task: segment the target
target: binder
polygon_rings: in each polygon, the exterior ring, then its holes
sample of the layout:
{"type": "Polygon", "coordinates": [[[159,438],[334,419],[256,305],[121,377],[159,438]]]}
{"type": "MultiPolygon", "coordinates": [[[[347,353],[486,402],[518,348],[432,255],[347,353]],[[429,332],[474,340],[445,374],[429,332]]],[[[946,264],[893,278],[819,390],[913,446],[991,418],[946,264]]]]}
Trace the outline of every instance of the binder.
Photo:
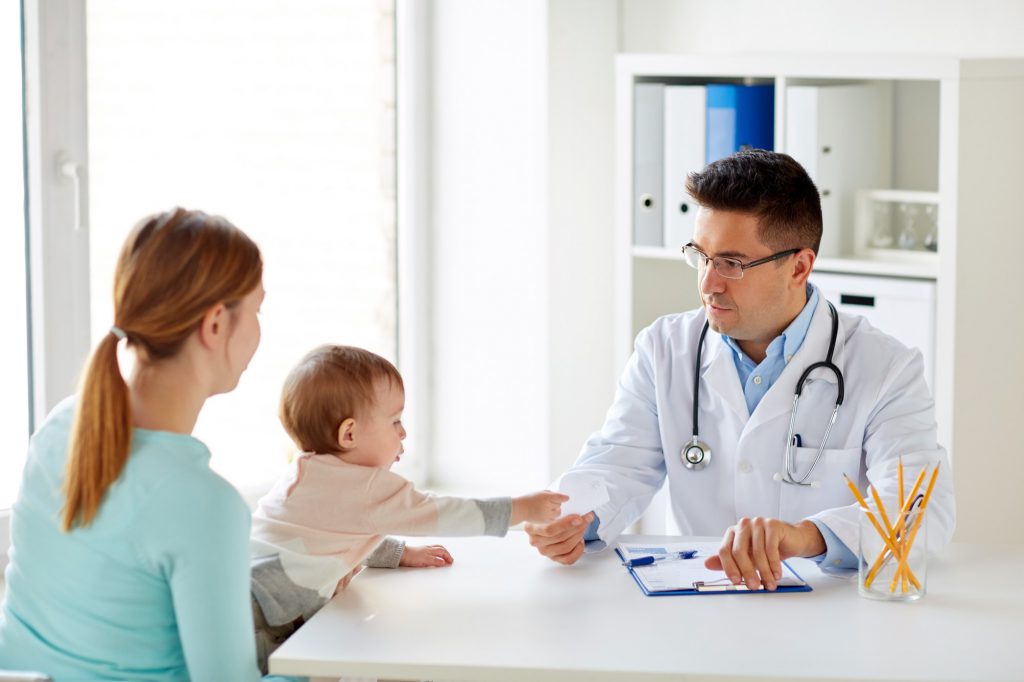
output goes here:
{"type": "Polygon", "coordinates": [[[664,83],[639,83],[634,86],[634,152],[633,245],[661,246],[663,242],[663,211],[662,207],[664,151],[664,83]]]}
{"type": "Polygon", "coordinates": [[[649,543],[631,543],[619,542],[615,550],[622,562],[639,555],[662,554],[697,549],[696,558],[681,560],[674,560],[636,567],[625,566],[629,573],[646,596],[676,596],[722,594],[765,594],[812,591],[811,586],[798,575],[786,561],[782,562],[784,575],[777,583],[777,588],[773,593],[765,589],[751,590],[744,585],[733,585],[721,572],[704,568],[703,560],[718,552],[718,543],[683,542],[653,545],[649,543]]]}
{"type": "Polygon", "coordinates": [[[770,150],[774,149],[774,85],[752,85],[708,84],[707,89],[707,107],[706,162],[709,163],[744,149],[755,148],[770,150]]]}
{"type": "Polygon", "coordinates": [[[703,169],[706,152],[706,125],[707,91],[705,86],[666,86],[664,93],[664,230],[663,246],[676,250],[692,238],[697,206],[685,188],[687,174],[703,169]]]}
{"type": "Polygon", "coordinates": [[[893,109],[891,84],[872,83],[851,85],[791,86],[786,89],[785,151],[803,166],[817,186],[821,197],[823,232],[818,257],[837,257],[856,252],[852,239],[855,209],[855,194],[858,189],[891,187],[892,129],[893,109]]]}

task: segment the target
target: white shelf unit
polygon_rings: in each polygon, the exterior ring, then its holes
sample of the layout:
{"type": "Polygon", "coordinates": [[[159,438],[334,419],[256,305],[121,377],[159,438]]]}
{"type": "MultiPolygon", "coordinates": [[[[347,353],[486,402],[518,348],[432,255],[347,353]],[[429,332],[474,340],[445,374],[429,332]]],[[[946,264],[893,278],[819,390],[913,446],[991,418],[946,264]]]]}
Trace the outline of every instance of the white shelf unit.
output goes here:
{"type": "Polygon", "coordinates": [[[1024,59],[969,59],[944,56],[808,55],[620,55],[616,62],[616,351],[621,363],[629,354],[636,332],[658,315],[699,306],[695,273],[687,268],[676,248],[633,246],[633,90],[641,81],[675,84],[775,82],[775,150],[786,150],[786,89],[791,85],[886,83],[893,87],[892,178],[889,187],[865,188],[936,192],[939,198],[937,258],[903,262],[852,257],[852,219],[840,225],[847,245],[839,257],[819,258],[816,271],[933,280],[936,284],[934,388],[939,439],[950,451],[959,501],[958,540],[1024,542],[1024,524],[1004,524],[1007,518],[1024,518],[1024,499],[1016,491],[1016,481],[1024,480],[1024,434],[1017,428],[1020,384],[1024,383],[1024,300],[1020,261],[1024,256],[1024,221],[1021,210],[1024,182],[1024,59]]]}

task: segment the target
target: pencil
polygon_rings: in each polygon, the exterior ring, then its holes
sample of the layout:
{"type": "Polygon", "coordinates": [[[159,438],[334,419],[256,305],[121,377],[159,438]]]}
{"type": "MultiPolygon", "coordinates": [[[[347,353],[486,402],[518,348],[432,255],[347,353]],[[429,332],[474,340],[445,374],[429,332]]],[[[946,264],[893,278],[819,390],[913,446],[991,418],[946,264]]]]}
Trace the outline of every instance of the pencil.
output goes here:
{"type": "MultiPolygon", "coordinates": [[[[900,515],[896,525],[902,530],[907,515],[919,488],[921,485],[927,472],[927,466],[920,472],[911,490],[909,495],[901,506],[900,515]]],[[[869,588],[873,582],[877,572],[881,567],[888,555],[888,550],[883,547],[865,580],[865,588],[869,588]]]]}
{"type": "Polygon", "coordinates": [[[904,491],[904,471],[902,463],[902,455],[898,459],[898,493],[899,499],[897,508],[902,509],[905,502],[904,491]]]}
{"type": "MultiPolygon", "coordinates": [[[[899,551],[894,545],[891,537],[886,534],[879,524],[867,503],[861,495],[853,482],[844,474],[844,478],[849,488],[861,506],[863,511],[880,536],[895,556],[899,557],[899,551]]],[[[911,572],[909,578],[919,589],[919,584],[911,572]]]]}
{"type": "Polygon", "coordinates": [[[907,558],[911,550],[925,513],[939,473],[940,462],[933,471],[922,500],[921,508],[916,519],[907,540],[906,549],[905,553],[900,557],[900,561],[895,575],[893,581],[890,586],[890,591],[894,591],[897,577],[903,574],[904,577],[909,577],[917,589],[921,589],[920,585],[916,583],[907,563],[907,558]]]}

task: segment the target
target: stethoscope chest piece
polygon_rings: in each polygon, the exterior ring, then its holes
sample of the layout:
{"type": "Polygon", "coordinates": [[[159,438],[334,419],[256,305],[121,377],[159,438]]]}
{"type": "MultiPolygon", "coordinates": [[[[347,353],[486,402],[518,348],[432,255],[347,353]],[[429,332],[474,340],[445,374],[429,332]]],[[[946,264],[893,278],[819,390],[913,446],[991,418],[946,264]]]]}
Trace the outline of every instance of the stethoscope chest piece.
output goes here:
{"type": "Polygon", "coordinates": [[[704,469],[710,463],[711,457],[711,452],[710,447],[703,443],[694,441],[683,447],[680,454],[682,462],[687,469],[697,471],[704,469]]]}

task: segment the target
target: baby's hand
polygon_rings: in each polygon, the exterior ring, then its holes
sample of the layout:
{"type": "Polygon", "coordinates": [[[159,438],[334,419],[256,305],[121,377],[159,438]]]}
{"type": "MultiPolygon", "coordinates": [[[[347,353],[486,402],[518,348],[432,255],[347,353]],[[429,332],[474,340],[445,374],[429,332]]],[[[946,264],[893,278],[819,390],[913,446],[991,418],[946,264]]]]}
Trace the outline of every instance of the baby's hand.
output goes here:
{"type": "Polygon", "coordinates": [[[513,498],[511,525],[517,524],[523,521],[538,523],[548,522],[557,519],[560,515],[562,504],[570,498],[566,495],[561,493],[547,491],[540,492],[513,498]]]}
{"type": "Polygon", "coordinates": [[[431,545],[429,546],[417,546],[419,547],[406,546],[400,559],[399,566],[408,567],[440,567],[449,565],[453,563],[453,558],[445,547],[438,545],[431,545]]]}

